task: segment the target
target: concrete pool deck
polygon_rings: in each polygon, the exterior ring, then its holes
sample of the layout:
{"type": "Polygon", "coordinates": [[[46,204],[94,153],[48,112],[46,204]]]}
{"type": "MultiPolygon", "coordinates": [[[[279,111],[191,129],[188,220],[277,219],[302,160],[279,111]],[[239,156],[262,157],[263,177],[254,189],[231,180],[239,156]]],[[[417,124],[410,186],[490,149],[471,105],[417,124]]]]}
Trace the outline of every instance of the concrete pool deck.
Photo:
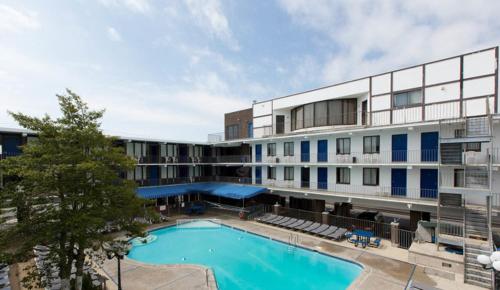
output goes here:
{"type": "MultiPolygon", "coordinates": [[[[291,235],[297,235],[299,239],[299,245],[306,248],[361,264],[365,268],[362,273],[348,289],[379,289],[383,290],[404,289],[410,280],[441,289],[484,289],[463,283],[463,277],[458,276],[455,281],[450,280],[426,273],[424,268],[408,262],[408,251],[391,246],[389,241],[383,241],[381,248],[374,248],[360,249],[347,242],[336,242],[305,234],[251,221],[244,221],[228,215],[220,214],[206,214],[197,218],[218,218],[226,225],[287,243],[291,235]]],[[[212,272],[207,273],[206,268],[199,265],[150,265],[126,259],[122,262],[122,281],[123,289],[216,289],[216,282],[212,272]],[[209,281],[207,285],[207,276],[209,281]]],[[[108,284],[109,289],[116,289],[116,285],[112,281],[116,281],[116,260],[104,262],[103,269],[111,280],[108,284]]],[[[174,217],[170,222],[154,225],[147,229],[152,230],[174,224],[176,219],[174,217]]],[[[176,218],[191,218],[193,217],[180,216],[176,218]]]]}

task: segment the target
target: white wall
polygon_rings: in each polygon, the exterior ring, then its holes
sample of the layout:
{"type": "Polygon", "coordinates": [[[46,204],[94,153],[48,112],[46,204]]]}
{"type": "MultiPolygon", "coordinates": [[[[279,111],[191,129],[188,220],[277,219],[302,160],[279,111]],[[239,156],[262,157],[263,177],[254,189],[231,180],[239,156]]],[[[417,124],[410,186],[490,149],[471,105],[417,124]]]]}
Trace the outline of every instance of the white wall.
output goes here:
{"type": "Polygon", "coordinates": [[[423,69],[421,65],[417,67],[403,70],[399,71],[393,73],[393,91],[398,91],[405,90],[422,86],[422,71],[423,69]]]}
{"type": "Polygon", "coordinates": [[[391,82],[390,73],[382,75],[373,77],[372,80],[372,95],[378,95],[388,93],[390,93],[391,87],[391,82]]]}
{"type": "Polygon", "coordinates": [[[483,52],[480,52],[464,56],[464,68],[463,77],[466,78],[474,77],[489,74],[493,74],[495,71],[497,63],[496,64],[495,50],[491,49],[483,52]]]}
{"type": "Polygon", "coordinates": [[[458,80],[460,79],[460,57],[455,58],[451,59],[432,63],[425,66],[425,84],[429,85],[447,82],[458,80]]]}

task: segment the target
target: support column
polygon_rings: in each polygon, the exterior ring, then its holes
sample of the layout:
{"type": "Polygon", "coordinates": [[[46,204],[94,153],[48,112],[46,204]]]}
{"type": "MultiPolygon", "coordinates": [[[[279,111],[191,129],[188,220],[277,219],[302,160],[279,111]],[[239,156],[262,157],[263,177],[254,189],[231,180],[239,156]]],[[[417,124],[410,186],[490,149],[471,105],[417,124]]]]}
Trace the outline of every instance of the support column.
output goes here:
{"type": "Polygon", "coordinates": [[[273,212],[275,215],[279,215],[280,210],[281,206],[279,203],[276,203],[273,207],[273,212]]]}
{"type": "Polygon", "coordinates": [[[399,222],[391,222],[391,245],[394,246],[398,246],[399,244],[399,222]]]}
{"type": "Polygon", "coordinates": [[[322,223],[324,224],[328,224],[329,226],[330,222],[330,219],[329,212],[324,211],[323,213],[322,211],[322,223]]]}

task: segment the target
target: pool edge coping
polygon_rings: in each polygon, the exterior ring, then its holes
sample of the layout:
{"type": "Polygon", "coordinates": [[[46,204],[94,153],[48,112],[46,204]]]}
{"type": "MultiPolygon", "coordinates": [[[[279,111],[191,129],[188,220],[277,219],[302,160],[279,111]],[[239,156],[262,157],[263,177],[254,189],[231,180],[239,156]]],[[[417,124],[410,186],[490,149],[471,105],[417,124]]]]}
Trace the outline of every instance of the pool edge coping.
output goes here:
{"type": "MultiPolygon", "coordinates": [[[[318,249],[302,245],[296,245],[296,247],[323,255],[332,258],[344,261],[345,262],[353,264],[361,268],[361,272],[349,285],[345,290],[356,289],[367,278],[372,271],[371,267],[367,266],[362,263],[358,261],[350,260],[349,258],[337,256],[318,249]]],[[[288,243],[279,239],[257,233],[231,225],[226,224],[222,219],[219,219],[221,226],[223,226],[267,239],[287,245],[288,243]]],[[[132,260],[138,263],[154,267],[160,266],[171,265],[187,265],[198,266],[202,268],[209,269],[212,275],[217,288],[215,289],[219,289],[215,275],[211,267],[199,264],[150,264],[137,261],[126,256],[126,260],[132,260]]],[[[148,233],[154,231],[172,227],[176,226],[178,224],[172,223],[173,224],[162,225],[157,227],[153,227],[147,230],[148,233]]],[[[210,218],[205,219],[201,218],[198,220],[210,220],[210,218]]],[[[311,237],[318,238],[320,237],[312,236],[311,237]]],[[[335,245],[337,246],[344,247],[341,245],[335,245]]],[[[364,254],[362,252],[360,255],[364,254]]],[[[333,241],[327,240],[331,242],[333,241]]]]}

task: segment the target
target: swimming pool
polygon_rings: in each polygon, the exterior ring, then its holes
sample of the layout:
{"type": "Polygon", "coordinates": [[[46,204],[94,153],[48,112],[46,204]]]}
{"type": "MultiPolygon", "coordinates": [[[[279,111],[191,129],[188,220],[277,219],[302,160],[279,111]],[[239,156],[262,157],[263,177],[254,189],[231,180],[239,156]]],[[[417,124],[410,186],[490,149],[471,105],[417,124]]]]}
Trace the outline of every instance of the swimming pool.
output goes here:
{"type": "Polygon", "coordinates": [[[224,226],[212,226],[206,221],[195,221],[188,227],[181,227],[175,226],[157,230],[150,232],[158,238],[147,245],[133,246],[127,258],[150,264],[200,264],[211,268],[214,272],[220,290],[252,289],[346,289],[363,270],[359,265],[298,247],[291,247],[286,244],[224,226]]]}

